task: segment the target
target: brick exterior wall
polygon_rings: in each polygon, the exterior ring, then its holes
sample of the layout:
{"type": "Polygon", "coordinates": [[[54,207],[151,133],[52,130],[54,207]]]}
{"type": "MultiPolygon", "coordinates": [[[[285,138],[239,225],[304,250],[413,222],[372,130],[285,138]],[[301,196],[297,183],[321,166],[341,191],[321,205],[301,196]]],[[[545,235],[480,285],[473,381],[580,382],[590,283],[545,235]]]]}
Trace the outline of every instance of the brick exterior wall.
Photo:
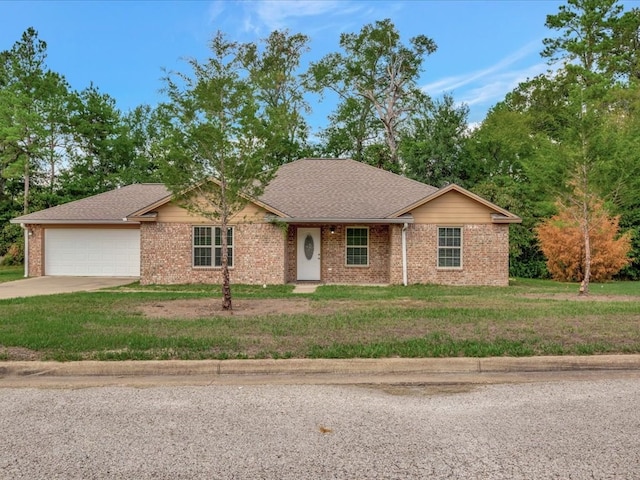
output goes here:
{"type": "MultiPolygon", "coordinates": [[[[462,269],[437,269],[437,224],[410,224],[407,231],[408,284],[423,283],[454,285],[481,285],[508,286],[509,224],[469,224],[463,226],[462,269]]],[[[272,224],[253,223],[234,226],[234,267],[230,269],[231,281],[235,283],[256,284],[279,284],[297,281],[297,226],[289,226],[287,232],[272,224]]],[[[332,235],[328,226],[321,226],[321,281],[325,283],[402,284],[402,254],[401,239],[402,225],[369,225],[369,267],[353,267],[345,265],[346,225],[336,225],[336,232],[332,235]]],[[[220,268],[192,268],[192,225],[179,223],[142,223],[141,227],[141,284],[217,283],[221,281],[220,268]]],[[[29,276],[40,276],[44,273],[44,228],[40,225],[30,225],[33,234],[29,238],[29,276]]]]}
{"type": "Polygon", "coordinates": [[[28,241],[29,245],[28,274],[31,277],[35,277],[44,275],[44,228],[40,225],[30,225],[29,228],[33,234],[29,236],[28,241]]]}
{"type": "MultiPolygon", "coordinates": [[[[474,285],[507,286],[509,279],[509,224],[471,224],[462,226],[462,269],[449,269],[437,268],[437,244],[438,226],[430,224],[425,225],[411,224],[407,232],[408,283],[423,283],[453,285],[474,285]]],[[[391,260],[391,283],[402,283],[402,266],[401,249],[393,248],[391,260]]],[[[400,244],[401,227],[394,227],[391,236],[394,242],[400,244]]]]}
{"type": "MultiPolygon", "coordinates": [[[[221,283],[221,268],[210,268],[192,267],[192,225],[179,223],[142,223],[141,228],[141,284],[221,283]]],[[[254,223],[234,225],[234,265],[230,270],[231,283],[250,284],[281,284],[285,282],[285,237],[281,229],[274,225],[254,223]]]]}
{"type": "MultiPolygon", "coordinates": [[[[369,226],[369,266],[346,266],[346,225],[335,225],[335,232],[331,234],[329,225],[322,225],[321,230],[321,283],[385,284],[389,282],[389,227],[385,225],[377,225],[369,226]]],[[[286,274],[287,282],[297,282],[297,228],[307,228],[320,227],[317,225],[290,225],[287,234],[287,265],[286,274]]]]}
{"type": "Polygon", "coordinates": [[[389,283],[394,284],[403,284],[402,253],[402,231],[403,225],[395,224],[389,227],[390,230],[389,235],[390,240],[389,269],[390,267],[389,276],[389,283]]]}
{"type": "MultiPolygon", "coordinates": [[[[289,224],[287,234],[287,241],[286,250],[287,254],[286,261],[286,283],[292,283],[297,280],[297,231],[297,227],[289,224]]],[[[322,245],[321,248],[321,255],[322,251],[322,245]]]]}
{"type": "Polygon", "coordinates": [[[368,226],[369,232],[368,258],[369,266],[346,266],[346,228],[352,225],[336,225],[335,233],[331,234],[328,227],[322,229],[322,257],[321,271],[322,279],[325,283],[382,284],[389,283],[389,227],[385,225],[374,225],[368,226]]]}

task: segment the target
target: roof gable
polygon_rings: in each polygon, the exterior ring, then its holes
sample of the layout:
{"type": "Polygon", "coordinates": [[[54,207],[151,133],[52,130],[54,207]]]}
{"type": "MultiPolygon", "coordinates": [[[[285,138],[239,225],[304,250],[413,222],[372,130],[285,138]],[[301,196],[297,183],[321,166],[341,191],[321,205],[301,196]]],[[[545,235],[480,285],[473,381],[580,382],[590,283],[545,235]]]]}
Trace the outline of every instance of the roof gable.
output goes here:
{"type": "Polygon", "coordinates": [[[259,199],[291,218],[316,219],[381,219],[388,218],[395,212],[421,200],[436,192],[436,188],[351,159],[313,159],[309,158],[282,165],[259,199]]]}
{"type": "Polygon", "coordinates": [[[394,213],[393,217],[404,215],[416,209],[444,196],[450,192],[456,192],[482,205],[492,211],[491,220],[494,223],[521,223],[521,218],[479,196],[455,184],[451,184],[442,188],[425,198],[394,213]]]}

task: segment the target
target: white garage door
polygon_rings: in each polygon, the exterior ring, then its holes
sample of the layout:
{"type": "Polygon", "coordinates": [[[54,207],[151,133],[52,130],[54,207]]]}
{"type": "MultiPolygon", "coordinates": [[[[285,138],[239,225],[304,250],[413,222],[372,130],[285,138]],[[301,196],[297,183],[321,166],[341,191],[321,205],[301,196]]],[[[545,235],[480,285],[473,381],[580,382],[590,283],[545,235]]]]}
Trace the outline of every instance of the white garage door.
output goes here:
{"type": "Polygon", "coordinates": [[[45,229],[45,275],[74,276],[140,276],[140,231],[136,229],[45,229]]]}

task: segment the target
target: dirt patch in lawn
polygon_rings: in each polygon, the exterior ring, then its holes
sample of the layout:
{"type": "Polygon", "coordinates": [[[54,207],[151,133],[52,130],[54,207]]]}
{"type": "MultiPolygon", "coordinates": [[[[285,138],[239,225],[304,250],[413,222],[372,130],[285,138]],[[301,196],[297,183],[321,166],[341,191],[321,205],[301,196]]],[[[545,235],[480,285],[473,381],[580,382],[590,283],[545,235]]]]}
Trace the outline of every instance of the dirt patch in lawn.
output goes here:
{"type": "MultiPolygon", "coordinates": [[[[397,309],[456,306],[469,308],[490,307],[495,304],[493,299],[480,300],[474,299],[473,303],[465,304],[464,299],[443,297],[436,301],[402,298],[380,301],[327,300],[323,301],[312,301],[308,299],[289,298],[285,299],[237,299],[233,301],[233,311],[222,311],[220,298],[211,298],[158,301],[140,304],[137,308],[148,318],[179,318],[192,319],[216,317],[256,317],[274,315],[329,315],[356,310],[371,309],[397,309]]],[[[593,295],[581,296],[572,293],[552,294],[532,294],[519,295],[524,299],[572,301],[581,302],[627,302],[638,301],[640,297],[632,296],[593,295]]]]}
{"type": "Polygon", "coordinates": [[[233,300],[233,311],[223,311],[220,299],[190,299],[188,300],[177,300],[156,302],[140,305],[140,310],[149,318],[185,318],[189,319],[204,318],[215,316],[238,316],[242,317],[251,316],[282,315],[296,315],[312,313],[312,308],[308,299],[257,299],[233,300]]]}
{"type": "Polygon", "coordinates": [[[42,359],[42,353],[27,348],[19,347],[4,347],[0,346],[0,356],[5,357],[5,359],[15,361],[34,361],[42,359]]]}

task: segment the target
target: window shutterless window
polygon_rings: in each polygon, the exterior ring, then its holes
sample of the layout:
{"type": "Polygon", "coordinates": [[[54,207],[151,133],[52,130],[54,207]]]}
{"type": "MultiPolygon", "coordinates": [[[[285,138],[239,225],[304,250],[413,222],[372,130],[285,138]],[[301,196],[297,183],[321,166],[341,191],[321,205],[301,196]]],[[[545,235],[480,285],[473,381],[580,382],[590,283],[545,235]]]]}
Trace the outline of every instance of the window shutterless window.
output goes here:
{"type": "Polygon", "coordinates": [[[351,266],[368,266],[368,236],[369,230],[365,227],[346,227],[346,265],[351,266]]]}
{"type": "Polygon", "coordinates": [[[438,227],[438,268],[460,268],[462,265],[461,261],[462,229],[459,227],[438,227]]]}
{"type": "MultiPolygon", "coordinates": [[[[222,231],[221,227],[201,226],[193,226],[193,267],[221,267],[222,263],[222,231]]],[[[233,227],[228,227],[227,232],[227,258],[229,267],[233,267],[233,227]]]]}

